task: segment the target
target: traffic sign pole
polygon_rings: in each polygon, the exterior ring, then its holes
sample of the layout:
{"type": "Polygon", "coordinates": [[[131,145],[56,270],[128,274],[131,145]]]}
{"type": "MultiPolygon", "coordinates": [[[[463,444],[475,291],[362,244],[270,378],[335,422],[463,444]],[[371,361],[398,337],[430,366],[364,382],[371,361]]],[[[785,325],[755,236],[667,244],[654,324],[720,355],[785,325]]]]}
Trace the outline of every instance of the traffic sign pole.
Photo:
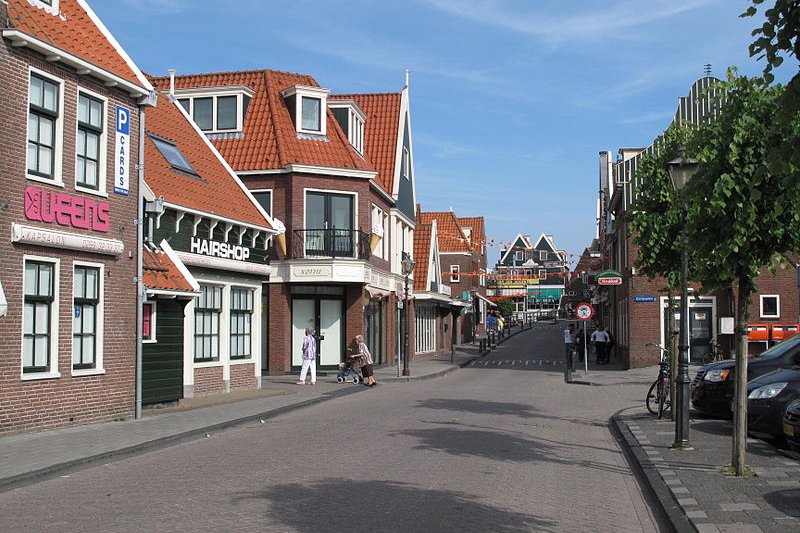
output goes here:
{"type": "Polygon", "coordinates": [[[594,315],[594,309],[591,304],[584,302],[577,306],[576,313],[578,319],[585,323],[583,328],[584,332],[584,341],[583,345],[584,351],[584,356],[585,374],[588,374],[588,344],[587,337],[588,333],[587,330],[588,322],[594,315]]]}

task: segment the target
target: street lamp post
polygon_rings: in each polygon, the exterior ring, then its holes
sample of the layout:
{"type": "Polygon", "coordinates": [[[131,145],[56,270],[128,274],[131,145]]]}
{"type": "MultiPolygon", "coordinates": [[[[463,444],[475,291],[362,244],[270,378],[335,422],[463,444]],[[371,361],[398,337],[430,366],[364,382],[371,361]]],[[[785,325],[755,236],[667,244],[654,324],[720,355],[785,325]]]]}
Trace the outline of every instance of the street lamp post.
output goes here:
{"type": "Polygon", "coordinates": [[[405,297],[404,308],[404,324],[405,322],[404,339],[403,367],[402,376],[410,376],[409,359],[409,311],[408,307],[409,297],[409,277],[413,271],[415,266],[415,262],[408,253],[403,252],[403,259],[401,260],[402,270],[404,277],[404,293],[405,297]]]}
{"type": "MultiPolygon", "coordinates": [[[[686,223],[688,206],[685,198],[682,202],[681,221],[681,304],[680,312],[678,373],[676,379],[676,396],[674,404],[675,438],[672,447],[678,449],[691,449],[689,441],[689,391],[690,379],[688,370],[689,360],[689,350],[687,329],[688,321],[688,245],[686,231],[686,223]]],[[[678,158],[667,163],[670,177],[675,191],[679,194],[696,172],[698,168],[697,161],[690,159],[678,158]]]]}

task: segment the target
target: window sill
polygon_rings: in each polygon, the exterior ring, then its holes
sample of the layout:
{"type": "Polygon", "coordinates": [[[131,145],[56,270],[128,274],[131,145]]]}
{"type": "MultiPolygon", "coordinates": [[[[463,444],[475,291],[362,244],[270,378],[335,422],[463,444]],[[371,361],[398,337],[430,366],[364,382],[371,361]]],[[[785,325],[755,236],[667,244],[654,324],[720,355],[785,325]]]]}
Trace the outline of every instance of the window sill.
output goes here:
{"type": "Polygon", "coordinates": [[[194,368],[207,368],[214,367],[223,366],[222,362],[218,360],[210,361],[198,361],[193,361],[194,368]]]}
{"type": "Polygon", "coordinates": [[[64,182],[59,180],[51,179],[29,174],[26,174],[26,179],[37,182],[47,184],[58,187],[64,188],[65,186],[64,182]]]}
{"type": "Polygon", "coordinates": [[[61,377],[60,373],[56,371],[49,372],[43,372],[27,373],[23,373],[21,377],[22,381],[30,381],[50,379],[56,379],[61,377]]]}
{"type": "Polygon", "coordinates": [[[144,344],[157,344],[158,340],[156,339],[145,339],[141,341],[144,344]]]}
{"type": "Polygon", "coordinates": [[[251,355],[250,357],[246,358],[241,358],[231,359],[230,361],[230,365],[251,364],[255,363],[251,355]]]}
{"type": "Polygon", "coordinates": [[[76,184],[75,186],[75,190],[82,193],[89,194],[95,196],[106,198],[109,196],[107,192],[103,190],[99,190],[81,186],[76,184]]]}
{"type": "Polygon", "coordinates": [[[96,369],[73,370],[71,374],[74,377],[82,377],[100,375],[104,375],[106,372],[104,368],[98,368],[100,369],[94,368],[96,369]]]}

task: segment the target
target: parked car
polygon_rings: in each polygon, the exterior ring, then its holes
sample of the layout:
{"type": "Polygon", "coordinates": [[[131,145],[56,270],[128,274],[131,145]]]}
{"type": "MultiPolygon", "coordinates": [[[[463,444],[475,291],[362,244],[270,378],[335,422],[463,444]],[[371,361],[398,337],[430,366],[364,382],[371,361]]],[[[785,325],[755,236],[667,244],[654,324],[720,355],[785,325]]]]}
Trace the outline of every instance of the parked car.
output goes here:
{"type": "Polygon", "coordinates": [[[783,420],[783,428],[784,436],[791,447],[796,451],[800,451],[800,399],[797,399],[788,405],[783,420]]]}
{"type": "MultiPolygon", "coordinates": [[[[734,358],[713,363],[700,367],[691,385],[691,402],[694,408],[705,413],[721,416],[730,416],[732,412],[732,406],[735,387],[734,380],[736,367],[734,358]]],[[[747,372],[748,381],[778,368],[790,368],[795,365],[800,365],[800,335],[796,335],[774,346],[757,356],[748,359],[747,372]]]]}
{"type": "Polygon", "coordinates": [[[772,371],[752,380],[748,384],[748,432],[757,437],[773,440],[780,442],[784,441],[783,418],[788,405],[794,400],[800,397],[800,367],[795,367],[791,369],[780,369],[772,371]]]}

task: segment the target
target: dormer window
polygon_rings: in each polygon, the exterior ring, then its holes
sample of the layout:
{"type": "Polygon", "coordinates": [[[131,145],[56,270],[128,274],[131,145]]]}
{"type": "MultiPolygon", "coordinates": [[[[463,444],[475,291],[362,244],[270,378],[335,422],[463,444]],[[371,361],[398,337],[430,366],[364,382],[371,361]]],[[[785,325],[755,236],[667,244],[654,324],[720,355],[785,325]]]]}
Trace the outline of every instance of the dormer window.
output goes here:
{"type": "Polygon", "coordinates": [[[366,119],[366,115],[354,101],[350,100],[334,100],[328,104],[339,124],[344,132],[347,136],[350,143],[360,154],[363,154],[364,146],[364,127],[366,119]]]}
{"type": "Polygon", "coordinates": [[[326,109],[327,95],[330,91],[319,87],[303,86],[298,85],[285,89],[281,93],[285,100],[289,111],[294,121],[297,133],[303,133],[322,136],[326,135],[326,109]]]}
{"type": "Polygon", "coordinates": [[[219,87],[184,90],[179,90],[175,93],[178,101],[191,117],[201,130],[207,133],[219,133],[242,132],[244,125],[244,121],[253,93],[249,88],[242,86],[235,87],[219,87]]]}
{"type": "Polygon", "coordinates": [[[31,3],[35,6],[43,9],[49,13],[53,15],[58,15],[59,11],[59,0],[33,0],[31,3]]]}

